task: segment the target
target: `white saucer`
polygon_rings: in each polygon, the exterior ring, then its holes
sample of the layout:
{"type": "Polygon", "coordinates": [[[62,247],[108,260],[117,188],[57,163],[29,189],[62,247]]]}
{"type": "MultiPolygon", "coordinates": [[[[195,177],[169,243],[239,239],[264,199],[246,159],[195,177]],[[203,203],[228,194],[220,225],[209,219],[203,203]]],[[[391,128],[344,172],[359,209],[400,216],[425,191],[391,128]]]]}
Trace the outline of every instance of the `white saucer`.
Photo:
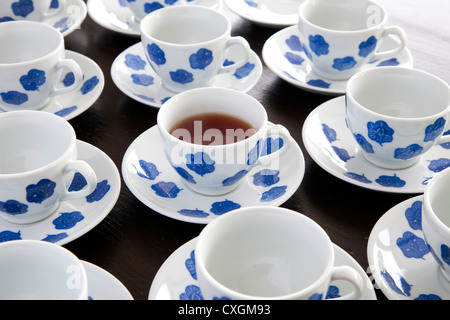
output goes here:
{"type": "MultiPolygon", "coordinates": [[[[182,246],[172,253],[159,269],[152,282],[149,292],[148,300],[204,300],[198,286],[196,274],[194,253],[196,237],[182,246]]],[[[361,300],[376,300],[375,292],[372,283],[360,265],[345,251],[336,245],[333,245],[335,252],[335,265],[340,266],[347,265],[357,270],[363,278],[365,282],[364,291],[361,300]]],[[[353,289],[353,285],[345,281],[342,280],[331,283],[328,291],[327,298],[335,298],[350,293],[353,289]]]]}
{"type": "Polygon", "coordinates": [[[266,0],[223,0],[229,9],[246,20],[256,24],[268,27],[286,27],[298,23],[298,8],[301,1],[297,0],[281,0],[276,1],[266,0]]]}
{"type": "Polygon", "coordinates": [[[126,184],[133,194],[145,205],[158,212],[174,219],[194,223],[205,224],[214,219],[218,216],[236,208],[257,205],[278,206],[285,202],[298,188],[303,178],[305,169],[304,157],[298,144],[292,139],[290,149],[279,161],[278,170],[273,172],[279,179],[276,183],[257,186],[253,182],[254,176],[266,167],[255,166],[242,180],[243,180],[237,188],[227,194],[219,196],[206,196],[193,192],[185,185],[183,180],[169,163],[166,158],[157,126],[154,126],[143,133],[130,145],[124,156],[122,164],[122,175],[126,184]],[[169,194],[159,195],[158,188],[162,182],[171,183],[176,185],[169,194]],[[154,165],[149,175],[140,164],[141,160],[154,165]]]}
{"type": "Polygon", "coordinates": [[[88,300],[133,300],[132,296],[124,285],[115,277],[111,274],[105,270],[95,265],[85,261],[81,261],[86,271],[88,280],[88,300]]]}
{"type": "MultiPolygon", "coordinates": [[[[109,30],[130,36],[140,36],[139,22],[136,21],[132,12],[125,3],[126,0],[87,0],[87,10],[89,15],[96,23],[109,30]]],[[[216,10],[222,10],[223,6],[222,0],[201,0],[197,5],[207,7],[216,10]]]]}
{"type": "MultiPolygon", "coordinates": [[[[299,41],[299,32],[296,25],[281,30],[274,34],[265,42],[262,52],[262,56],[265,63],[274,73],[287,82],[297,87],[313,92],[333,95],[344,94],[347,82],[347,80],[332,80],[324,78],[316,74],[312,69],[299,41]]],[[[412,67],[413,63],[412,55],[406,47],[403,51],[393,58],[385,61],[372,61],[363,66],[362,70],[384,65],[408,67],[412,67]]],[[[398,42],[396,38],[390,36],[383,39],[380,45],[380,50],[385,50],[395,47],[398,42]]]]}
{"type": "MultiPolygon", "coordinates": [[[[55,212],[48,217],[38,222],[27,224],[13,224],[0,218],[0,242],[23,239],[43,240],[63,245],[81,236],[92,229],[102,221],[112,209],[116,202],[120,193],[121,183],[120,176],[117,168],[111,159],[102,151],[96,147],[85,142],[77,140],[78,155],[78,159],[86,161],[94,170],[98,179],[97,189],[88,197],[63,202],[55,212]]],[[[72,185],[79,186],[84,186],[79,180],[74,179],[72,185]]]]}
{"type": "Polygon", "coordinates": [[[426,152],[417,163],[409,168],[398,170],[385,169],[375,166],[368,162],[360,152],[356,142],[346,124],[345,113],[345,96],[340,96],[332,99],[315,108],[304,122],[302,135],[305,148],[315,162],[328,172],[345,181],[362,187],[375,190],[396,193],[423,193],[428,181],[438,172],[450,166],[450,150],[439,145],[426,152]]]}
{"type": "MultiPolygon", "coordinates": [[[[66,58],[75,60],[81,67],[83,75],[83,81],[80,87],[67,93],[56,96],[44,107],[39,110],[56,114],[67,120],[69,120],[81,114],[94,104],[103,91],[105,81],[103,73],[99,66],[94,61],[87,57],[78,53],[69,50],[65,50],[65,54],[66,58]]],[[[0,110],[0,114],[6,111],[0,110]]]]}
{"type": "MultiPolygon", "coordinates": [[[[177,93],[170,91],[163,86],[160,79],[146,59],[143,47],[141,41],[122,52],[114,61],[111,68],[111,73],[112,79],[116,85],[124,94],[137,101],[147,105],[159,108],[165,101],[177,93]],[[137,84],[133,78],[134,75],[144,76],[149,82],[137,84]]],[[[218,87],[225,87],[245,92],[251,90],[256,84],[260,78],[262,73],[262,64],[258,56],[252,50],[250,59],[248,63],[239,69],[241,71],[237,74],[229,72],[216,75],[212,80],[211,86],[218,87]]],[[[240,52],[239,48],[231,47],[228,56],[228,60],[239,59],[240,52]]]]}
{"type": "Polygon", "coordinates": [[[376,223],[370,235],[367,248],[369,265],[376,284],[388,299],[428,300],[441,299],[450,300],[450,283],[444,280],[438,264],[434,259],[425,241],[421,227],[421,208],[423,196],[421,195],[402,202],[389,210],[376,223]]]}

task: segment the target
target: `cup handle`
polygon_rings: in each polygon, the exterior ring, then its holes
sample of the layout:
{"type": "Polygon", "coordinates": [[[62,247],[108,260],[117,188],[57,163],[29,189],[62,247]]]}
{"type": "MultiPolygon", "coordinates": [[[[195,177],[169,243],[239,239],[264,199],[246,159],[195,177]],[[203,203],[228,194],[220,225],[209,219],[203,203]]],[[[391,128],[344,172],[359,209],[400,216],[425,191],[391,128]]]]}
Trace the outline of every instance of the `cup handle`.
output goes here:
{"type": "MultiPolygon", "coordinates": [[[[59,0],[59,6],[57,10],[50,10],[50,5],[51,1],[45,1],[41,2],[40,6],[41,6],[41,19],[47,19],[57,15],[60,13],[61,13],[62,9],[66,7],[66,0],[59,0]],[[48,7],[42,7],[42,6],[47,5],[48,3],[48,7]]],[[[38,3],[40,2],[38,1],[37,1],[38,3]]]]}
{"type": "Polygon", "coordinates": [[[384,59],[392,57],[401,52],[405,48],[406,44],[406,35],[404,31],[400,27],[396,26],[393,26],[385,28],[380,38],[380,40],[390,34],[393,34],[397,36],[400,40],[400,44],[397,48],[385,51],[379,52],[374,53],[370,60],[373,60],[384,59]]]}
{"type": "MultiPolygon", "coordinates": [[[[438,142],[437,145],[445,143],[450,143],[450,134],[446,134],[448,135],[442,135],[438,138],[438,142]]],[[[445,133],[445,130],[444,131],[445,133]]]]}
{"type": "Polygon", "coordinates": [[[348,266],[340,266],[338,267],[334,267],[332,276],[330,281],[339,280],[345,280],[350,282],[354,285],[355,289],[350,293],[346,295],[342,296],[338,298],[330,299],[331,300],[355,300],[360,298],[364,289],[364,283],[363,279],[359,273],[354,269],[348,266]]]}
{"type": "Polygon", "coordinates": [[[57,63],[55,68],[57,69],[53,87],[50,93],[50,97],[66,93],[71,91],[78,87],[82,80],[83,76],[81,68],[74,60],[70,59],[64,59],[57,63]],[[66,70],[73,73],[74,77],[73,83],[66,87],[58,88],[58,85],[61,81],[62,75],[68,73],[63,73],[64,70],[66,70]]]}
{"type": "Polygon", "coordinates": [[[71,200],[84,197],[90,195],[95,189],[97,185],[97,178],[95,173],[91,166],[88,165],[85,161],[79,160],[73,160],[67,164],[63,171],[66,178],[73,175],[70,174],[74,172],[79,172],[86,179],[87,185],[82,189],[78,191],[70,191],[66,190],[64,195],[62,197],[61,201],[71,200]]]}
{"type": "Polygon", "coordinates": [[[230,65],[224,66],[223,65],[219,71],[219,73],[229,72],[231,70],[237,69],[243,66],[243,65],[249,61],[251,51],[249,43],[242,37],[240,36],[234,36],[236,37],[231,37],[227,42],[226,46],[227,50],[227,54],[231,46],[235,45],[239,46],[243,49],[244,55],[244,56],[241,60],[230,65]]]}
{"type": "Polygon", "coordinates": [[[278,141],[282,143],[281,147],[280,143],[273,145],[272,143],[271,146],[276,146],[276,149],[268,154],[260,156],[258,159],[257,164],[264,165],[269,163],[276,159],[281,157],[289,150],[291,142],[291,136],[288,130],[282,125],[277,124],[275,125],[269,125],[267,129],[266,136],[266,142],[270,137],[272,141],[278,141]],[[278,138],[282,140],[273,140],[278,138]]]}

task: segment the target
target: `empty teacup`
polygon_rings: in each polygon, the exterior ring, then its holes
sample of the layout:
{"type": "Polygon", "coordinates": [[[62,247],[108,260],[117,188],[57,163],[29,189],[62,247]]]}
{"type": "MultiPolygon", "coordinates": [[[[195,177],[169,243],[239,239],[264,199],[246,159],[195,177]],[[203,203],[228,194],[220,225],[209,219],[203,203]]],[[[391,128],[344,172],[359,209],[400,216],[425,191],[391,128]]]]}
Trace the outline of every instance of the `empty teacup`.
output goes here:
{"type": "Polygon", "coordinates": [[[34,240],[16,240],[0,243],[0,300],[86,300],[88,297],[88,282],[86,272],[81,262],[73,253],[58,245],[44,241],[34,240]]]}
{"type": "Polygon", "coordinates": [[[219,73],[230,72],[243,66],[248,60],[251,52],[248,42],[240,36],[231,37],[231,23],[224,14],[208,8],[189,5],[169,7],[152,12],[145,17],[140,24],[142,42],[147,59],[160,79],[162,84],[171,91],[178,92],[199,87],[204,87],[209,85],[211,79],[219,73]],[[237,50],[241,56],[238,61],[226,61],[228,49],[232,46],[240,46],[242,50],[237,50]]]}
{"type": "Polygon", "coordinates": [[[74,60],[65,58],[64,38],[60,32],[54,28],[43,23],[30,21],[13,21],[0,23],[0,41],[1,45],[0,56],[0,109],[7,111],[26,109],[39,109],[48,104],[51,98],[57,95],[63,94],[76,89],[82,80],[82,72],[80,67],[74,60]]]}
{"type": "Polygon", "coordinates": [[[150,1],[146,0],[124,0],[133,13],[134,17],[137,21],[141,21],[146,15],[156,10],[162,9],[162,8],[180,5],[185,5],[190,4],[192,5],[202,1],[203,0],[154,0],[150,1]]]}
{"type": "Polygon", "coordinates": [[[40,21],[51,17],[61,12],[62,9],[65,8],[65,4],[66,0],[2,0],[0,3],[0,22],[12,21],[17,20],[40,21]]]}
{"type": "Polygon", "coordinates": [[[25,110],[21,111],[6,112],[0,115],[0,217],[12,223],[31,223],[45,218],[57,209],[60,202],[87,196],[94,190],[97,184],[95,172],[86,162],[77,159],[77,143],[74,129],[67,121],[53,114],[41,111],[25,110]],[[80,173],[86,181],[86,186],[78,191],[68,191],[75,173],[80,173]]]}
{"type": "Polygon", "coordinates": [[[213,195],[223,194],[235,189],[254,166],[263,163],[274,168],[278,164],[277,160],[286,153],[290,146],[291,137],[287,129],[280,125],[272,125],[268,123],[267,113],[262,105],[254,98],[240,91],[224,88],[197,88],[180,93],[168,100],[161,108],[158,113],[157,122],[166,156],[169,162],[175,169],[188,187],[198,193],[213,195]]]}
{"type": "Polygon", "coordinates": [[[445,278],[447,283],[446,288],[450,283],[450,196],[450,170],[446,169],[433,177],[426,187],[424,194],[422,210],[422,229],[427,243],[433,256],[437,262],[436,267],[440,269],[445,278]]]}
{"type": "Polygon", "coordinates": [[[450,136],[441,136],[446,129],[450,114],[450,88],[445,82],[431,74],[415,69],[396,67],[380,67],[361,71],[348,81],[346,92],[346,117],[349,128],[358,145],[361,152],[368,161],[375,165],[390,169],[399,169],[409,167],[418,161],[423,154],[438,144],[450,141],[450,136]]]}
{"type": "Polygon", "coordinates": [[[332,243],[325,231],[311,219],[295,211],[277,207],[260,207],[256,206],[235,210],[217,218],[208,224],[198,236],[195,248],[195,262],[198,281],[202,295],[207,300],[230,299],[236,300],[243,299],[273,299],[320,300],[325,298],[330,282],[334,280],[346,280],[353,284],[355,289],[341,299],[356,299],[360,297],[364,285],[361,275],[354,269],[348,266],[334,266],[335,255],[332,243]]]}
{"type": "Polygon", "coordinates": [[[391,58],[403,50],[407,39],[402,29],[396,26],[386,26],[388,18],[387,12],[379,5],[369,0],[307,0],[299,6],[299,18],[298,27],[304,52],[311,63],[311,67],[315,72],[324,77],[337,80],[347,79],[357,72],[366,63],[374,60],[391,58]],[[377,52],[382,39],[391,34],[395,35],[401,40],[397,48],[382,52],[377,52]]]}

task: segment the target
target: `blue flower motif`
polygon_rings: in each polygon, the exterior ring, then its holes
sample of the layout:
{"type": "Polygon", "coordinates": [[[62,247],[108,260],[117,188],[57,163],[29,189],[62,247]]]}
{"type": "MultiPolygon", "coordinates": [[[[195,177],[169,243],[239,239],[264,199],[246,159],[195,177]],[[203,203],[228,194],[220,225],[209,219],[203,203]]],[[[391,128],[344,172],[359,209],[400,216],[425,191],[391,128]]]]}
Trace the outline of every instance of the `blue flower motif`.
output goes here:
{"type": "Polygon", "coordinates": [[[199,287],[195,285],[189,285],[185,287],[185,292],[180,294],[179,298],[181,299],[179,300],[204,300],[201,292],[199,287]]]}
{"type": "Polygon", "coordinates": [[[235,71],[234,75],[238,80],[246,77],[254,70],[255,66],[256,65],[249,62],[246,63],[246,64],[239,68],[235,71]]]}
{"type": "Polygon", "coordinates": [[[274,139],[270,137],[268,137],[264,142],[263,148],[262,148],[261,152],[261,156],[269,155],[270,154],[282,148],[284,144],[284,140],[282,138],[278,138],[274,139]]]}
{"type": "Polygon", "coordinates": [[[396,66],[400,64],[398,60],[395,58],[390,58],[392,59],[385,60],[381,62],[377,65],[377,67],[388,66],[396,66]]]}
{"type": "Polygon", "coordinates": [[[154,44],[148,44],[147,47],[147,51],[150,59],[157,65],[162,65],[166,63],[166,60],[164,51],[157,45],[153,43],[154,44]]]}
{"type": "Polygon", "coordinates": [[[308,58],[308,59],[312,60],[312,56],[305,44],[302,43],[302,47],[305,54],[308,58]]]}
{"type": "Polygon", "coordinates": [[[87,184],[87,182],[85,178],[81,173],[77,172],[76,172],[72,180],[71,184],[68,189],[69,192],[78,191],[84,188],[87,184]]]}
{"type": "Polygon", "coordinates": [[[189,58],[190,65],[192,69],[199,69],[203,70],[212,63],[213,59],[213,55],[212,51],[205,48],[204,48],[197,50],[197,53],[192,54],[189,58]]]}
{"type": "Polygon", "coordinates": [[[169,73],[172,80],[173,81],[178,83],[183,84],[189,83],[194,81],[193,74],[187,71],[182,69],[179,69],[175,71],[172,71],[169,73]]]}
{"type": "Polygon", "coordinates": [[[394,154],[394,158],[399,159],[407,160],[415,157],[421,154],[424,148],[417,144],[413,144],[411,145],[410,145],[405,148],[399,148],[395,149],[394,154]]]}
{"type": "Polygon", "coordinates": [[[165,7],[158,2],[153,2],[151,3],[145,3],[144,6],[144,12],[147,14],[159,9],[165,7]]]}
{"type": "Polygon", "coordinates": [[[180,167],[175,167],[175,169],[179,175],[183,178],[188,182],[194,184],[196,184],[196,182],[193,177],[193,176],[188,173],[184,168],[180,167]]]}
{"type": "Polygon", "coordinates": [[[441,159],[431,160],[428,168],[428,169],[434,172],[440,172],[445,169],[449,167],[450,167],[450,159],[444,158],[439,158],[441,159]]]}
{"type": "Polygon", "coordinates": [[[323,294],[315,293],[311,295],[308,299],[309,300],[322,300],[323,296],[323,294]]]}
{"type": "Polygon", "coordinates": [[[350,56],[347,57],[334,59],[334,62],[332,66],[333,68],[338,70],[340,71],[347,70],[353,68],[356,64],[356,62],[354,58],[350,56]]]}
{"type": "Polygon", "coordinates": [[[385,121],[380,120],[373,123],[374,122],[369,122],[367,123],[368,133],[368,137],[372,140],[378,143],[382,146],[382,143],[388,143],[393,141],[393,137],[394,131],[385,121]]]}
{"type": "Polygon", "coordinates": [[[247,158],[247,163],[248,165],[252,165],[255,164],[259,157],[260,156],[262,139],[259,139],[256,144],[249,152],[247,158]]]}
{"type": "Polygon", "coordinates": [[[139,160],[139,164],[142,169],[144,172],[145,173],[138,172],[140,171],[137,172],[138,176],[151,180],[155,180],[156,178],[161,172],[159,172],[155,164],[151,162],[148,162],[144,160],[139,160]]]}
{"type": "Polygon", "coordinates": [[[424,142],[433,141],[442,134],[443,131],[445,127],[446,122],[444,118],[440,117],[442,118],[437,119],[434,123],[426,127],[425,131],[425,135],[424,142]]]}
{"type": "Polygon", "coordinates": [[[76,106],[72,106],[70,107],[64,108],[54,113],[56,115],[62,117],[64,117],[68,115],[78,109],[78,107],[76,106]]]}
{"type": "Polygon", "coordinates": [[[410,296],[410,292],[412,285],[411,285],[402,277],[400,277],[400,283],[401,289],[396,283],[396,282],[389,273],[385,270],[384,270],[380,272],[380,273],[391,289],[393,290],[397,293],[406,296],[410,296]]]}
{"type": "Polygon", "coordinates": [[[40,86],[42,86],[46,81],[45,71],[36,69],[30,69],[27,74],[20,77],[20,82],[23,88],[27,91],[38,91],[40,86]]]}
{"type": "Polygon", "coordinates": [[[258,3],[254,1],[248,0],[244,0],[244,1],[248,6],[256,8],[257,6],[258,8],[258,3]]]}
{"type": "Polygon", "coordinates": [[[84,95],[90,92],[97,86],[100,81],[97,77],[98,76],[94,76],[84,82],[80,89],[81,93],[84,95]]]}
{"type": "Polygon", "coordinates": [[[185,265],[187,269],[191,275],[193,279],[197,280],[196,268],[195,263],[195,252],[193,249],[190,254],[190,258],[186,259],[185,264],[185,265]]]}
{"type": "Polygon", "coordinates": [[[65,76],[62,82],[65,87],[68,87],[74,84],[75,80],[75,76],[73,72],[68,72],[65,76]]]}
{"type": "Polygon", "coordinates": [[[6,17],[0,17],[0,23],[3,22],[11,21],[15,21],[16,20],[10,17],[4,16],[6,17]]]}
{"type": "Polygon", "coordinates": [[[406,184],[406,182],[394,174],[393,176],[389,176],[385,175],[379,176],[375,181],[379,184],[385,187],[389,187],[400,188],[404,187],[406,184]]]}
{"type": "Polygon", "coordinates": [[[8,104],[16,105],[20,105],[28,101],[28,96],[27,94],[16,91],[7,91],[9,92],[4,92],[0,93],[0,95],[3,101],[8,104]]]}
{"type": "Polygon", "coordinates": [[[177,212],[181,214],[182,215],[192,217],[200,218],[204,218],[210,215],[206,212],[202,210],[196,209],[182,209],[177,212]]]}
{"type": "Polygon", "coordinates": [[[337,286],[331,285],[330,285],[327,292],[325,299],[328,299],[339,298],[340,296],[339,292],[339,288],[337,286]]]}
{"type": "Polygon", "coordinates": [[[325,82],[324,80],[320,79],[311,79],[306,82],[309,85],[321,88],[328,89],[330,87],[331,83],[325,82]]]}
{"type": "Polygon", "coordinates": [[[131,76],[133,83],[138,85],[145,86],[149,86],[153,84],[154,83],[154,79],[152,76],[144,74],[132,74],[131,76]]]}
{"type": "Polygon", "coordinates": [[[51,0],[50,7],[50,9],[55,9],[59,8],[60,4],[59,5],[59,0],[51,0]]]}
{"type": "Polygon", "coordinates": [[[246,175],[248,171],[246,170],[242,170],[238,172],[233,176],[228,178],[227,178],[222,181],[222,185],[225,186],[230,186],[236,183],[240,180],[246,175]]]}
{"type": "Polygon", "coordinates": [[[125,57],[125,65],[130,68],[137,71],[145,69],[146,63],[139,55],[127,54],[125,57]]]}
{"type": "Polygon", "coordinates": [[[359,134],[355,134],[354,136],[356,140],[363,150],[368,153],[374,153],[374,151],[372,145],[367,141],[363,135],[359,134]]]}
{"type": "Polygon", "coordinates": [[[360,182],[368,184],[372,183],[372,181],[366,178],[364,174],[359,174],[351,172],[345,172],[344,175],[350,178],[360,182]]]}
{"type": "Polygon", "coordinates": [[[73,20],[69,17],[64,17],[58,21],[56,21],[53,25],[54,28],[59,30],[61,33],[66,31],[67,30],[72,26],[73,22],[73,20]]]}
{"type": "Polygon", "coordinates": [[[263,202],[269,202],[274,200],[280,197],[285,194],[287,187],[288,186],[276,186],[278,187],[274,187],[263,193],[261,198],[260,201],[263,202]]]}
{"type": "Polygon", "coordinates": [[[1,232],[0,233],[0,243],[3,242],[15,240],[22,240],[20,231],[16,232],[10,231],[11,230],[6,230],[1,232]]]}
{"type": "Polygon", "coordinates": [[[222,201],[213,203],[211,208],[210,210],[213,214],[217,215],[221,215],[227,212],[237,209],[241,207],[241,205],[232,201],[228,200],[226,200],[222,201]]]}
{"type": "Polygon", "coordinates": [[[337,140],[337,134],[335,130],[330,127],[326,124],[322,123],[322,130],[326,137],[329,142],[331,143],[337,140]]]}
{"type": "Polygon", "coordinates": [[[17,215],[25,213],[28,211],[28,205],[22,203],[18,201],[14,200],[10,199],[12,200],[8,200],[5,202],[0,201],[0,211],[12,215],[17,215]]]}
{"type": "Polygon", "coordinates": [[[202,176],[206,174],[214,172],[215,168],[214,166],[215,162],[216,161],[212,160],[208,154],[203,152],[198,152],[194,154],[187,154],[185,155],[186,159],[186,166],[191,170],[202,176]]]}
{"type": "Polygon", "coordinates": [[[362,57],[367,57],[370,53],[374,51],[377,44],[377,39],[373,36],[372,36],[367,39],[367,40],[360,43],[359,47],[359,51],[358,55],[362,57]]]}
{"type": "Polygon", "coordinates": [[[286,38],[285,42],[289,48],[293,51],[299,51],[299,52],[303,51],[302,45],[300,40],[298,36],[294,35],[291,35],[287,40],[286,38]]]}
{"type": "Polygon", "coordinates": [[[413,300],[442,300],[442,298],[437,295],[433,294],[421,294],[416,298],[413,300]]]}
{"type": "Polygon", "coordinates": [[[74,211],[72,212],[64,212],[60,213],[60,216],[53,220],[53,224],[54,224],[56,229],[60,230],[64,230],[73,228],[76,224],[84,219],[84,216],[78,211],[74,211]]]}
{"type": "Polygon", "coordinates": [[[19,1],[12,3],[11,7],[13,12],[16,16],[24,17],[24,18],[28,16],[30,13],[34,11],[34,7],[33,2],[32,0],[19,0],[19,1]]]}
{"type": "Polygon", "coordinates": [[[342,148],[336,147],[337,146],[332,146],[332,148],[336,154],[342,161],[346,162],[351,159],[355,157],[348,154],[348,151],[342,148]]]}
{"type": "Polygon", "coordinates": [[[450,265],[450,249],[447,245],[443,244],[441,246],[441,257],[446,264],[450,265]]]}
{"type": "Polygon", "coordinates": [[[181,191],[174,182],[166,182],[162,181],[152,185],[151,188],[155,191],[157,195],[166,198],[176,198],[179,192],[181,191]]]}
{"type": "Polygon", "coordinates": [[[63,233],[47,235],[46,237],[41,240],[44,241],[45,241],[53,243],[59,242],[59,241],[68,237],[68,234],[64,232],[61,232],[63,233]]]}
{"type": "Polygon", "coordinates": [[[304,62],[304,58],[301,56],[300,55],[289,52],[286,52],[284,56],[288,61],[290,63],[294,65],[300,65],[304,62]]]}
{"type": "Polygon", "coordinates": [[[108,180],[104,180],[102,181],[97,183],[97,187],[96,188],[90,195],[86,196],[86,201],[89,203],[96,202],[94,201],[99,201],[107,194],[111,187],[108,183],[108,180]]]}
{"type": "Polygon", "coordinates": [[[405,257],[410,258],[419,258],[423,259],[423,256],[430,252],[429,248],[427,244],[423,239],[418,237],[410,231],[406,231],[403,236],[397,239],[396,243],[403,253],[405,257]]]}
{"type": "Polygon", "coordinates": [[[254,185],[259,186],[268,187],[273,185],[279,182],[280,178],[279,177],[280,170],[263,169],[262,170],[256,173],[253,177],[253,181],[254,185]]]}
{"type": "Polygon", "coordinates": [[[420,201],[415,201],[411,206],[405,210],[405,217],[407,220],[410,227],[414,230],[422,230],[422,202],[420,201]]]}
{"type": "Polygon", "coordinates": [[[329,45],[321,35],[316,35],[314,36],[310,35],[309,38],[309,46],[314,53],[318,56],[323,55],[327,55],[329,52],[329,45]]]}
{"type": "Polygon", "coordinates": [[[26,197],[27,201],[31,203],[38,203],[40,204],[53,195],[56,185],[56,183],[48,179],[42,179],[36,184],[30,184],[30,185],[26,187],[27,196],[26,197]]]}

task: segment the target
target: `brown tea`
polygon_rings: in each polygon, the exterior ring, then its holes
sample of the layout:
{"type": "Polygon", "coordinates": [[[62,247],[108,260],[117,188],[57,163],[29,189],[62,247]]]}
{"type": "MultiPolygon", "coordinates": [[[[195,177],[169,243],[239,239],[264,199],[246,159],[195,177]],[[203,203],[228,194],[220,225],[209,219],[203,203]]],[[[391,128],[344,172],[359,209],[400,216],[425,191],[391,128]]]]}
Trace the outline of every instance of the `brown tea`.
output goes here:
{"type": "Polygon", "coordinates": [[[204,113],[185,118],[173,126],[170,133],[177,138],[184,141],[196,144],[207,145],[220,145],[238,142],[247,138],[254,134],[256,131],[248,122],[237,117],[231,115],[216,113],[204,113]]]}

